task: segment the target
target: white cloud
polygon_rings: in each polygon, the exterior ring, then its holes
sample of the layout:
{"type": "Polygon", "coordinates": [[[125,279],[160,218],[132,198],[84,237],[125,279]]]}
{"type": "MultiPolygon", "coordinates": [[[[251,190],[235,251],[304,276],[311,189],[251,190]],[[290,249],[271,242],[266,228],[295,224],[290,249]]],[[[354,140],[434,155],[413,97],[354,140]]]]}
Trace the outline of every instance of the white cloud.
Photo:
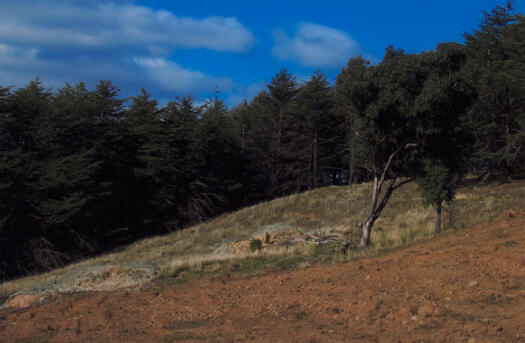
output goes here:
{"type": "Polygon", "coordinates": [[[164,89],[178,93],[183,92],[199,91],[212,92],[217,86],[222,91],[231,91],[235,83],[231,79],[214,77],[201,72],[184,68],[175,62],[160,58],[134,57],[133,61],[146,72],[151,82],[164,89]]]}
{"type": "Polygon", "coordinates": [[[228,78],[209,75],[197,70],[190,70],[169,59],[175,51],[183,49],[203,49],[219,52],[239,53],[249,50],[254,41],[253,34],[234,17],[211,16],[204,18],[180,17],[166,10],[157,10],[123,1],[115,0],[108,3],[101,0],[68,1],[64,0],[42,0],[36,1],[0,0],[0,85],[23,86],[38,75],[47,87],[62,87],[66,81],[71,83],[85,81],[92,86],[102,79],[111,80],[129,96],[144,87],[157,96],[168,97],[190,93],[213,92],[215,85],[226,92],[235,88],[234,82],[228,78]]]}
{"type": "Polygon", "coordinates": [[[24,86],[28,81],[33,79],[37,76],[41,78],[46,87],[63,87],[66,81],[73,83],[81,81],[86,81],[94,83],[102,79],[109,79],[123,83],[131,83],[136,82],[136,72],[131,67],[129,63],[120,63],[116,64],[111,61],[101,60],[87,56],[76,58],[66,62],[60,60],[48,59],[44,59],[39,56],[40,50],[35,48],[17,47],[0,43],[0,85],[5,86],[24,86]]]}
{"type": "Polygon", "coordinates": [[[332,28],[312,23],[301,23],[293,37],[289,37],[284,30],[278,29],[274,31],[274,36],[275,44],[272,50],[272,54],[280,60],[290,60],[308,67],[336,67],[344,65],[350,57],[354,56],[358,53],[359,45],[349,35],[342,31],[332,28]]]}
{"type": "Polygon", "coordinates": [[[213,16],[202,19],[190,17],[178,17],[166,10],[154,10],[147,7],[130,4],[111,3],[107,4],[90,2],[82,4],[56,0],[27,3],[10,1],[0,3],[0,40],[9,44],[37,47],[51,47],[56,48],[73,47],[77,48],[113,50],[122,48],[155,51],[165,51],[179,48],[188,49],[202,48],[217,51],[241,52],[250,48],[254,40],[252,33],[234,17],[213,16]]]}
{"type": "Polygon", "coordinates": [[[38,53],[38,49],[34,48],[18,48],[4,44],[0,43],[0,63],[5,64],[18,64],[22,65],[30,61],[34,61],[38,53]]]}

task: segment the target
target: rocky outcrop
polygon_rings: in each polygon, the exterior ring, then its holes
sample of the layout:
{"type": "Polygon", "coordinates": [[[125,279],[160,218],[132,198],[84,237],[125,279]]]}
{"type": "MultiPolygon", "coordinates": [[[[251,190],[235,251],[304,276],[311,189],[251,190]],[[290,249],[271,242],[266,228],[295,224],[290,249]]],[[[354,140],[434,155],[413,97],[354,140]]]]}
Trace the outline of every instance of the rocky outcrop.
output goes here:
{"type": "Polygon", "coordinates": [[[52,277],[43,282],[37,284],[22,290],[12,295],[2,306],[4,308],[23,308],[42,303],[54,297],[59,294],[82,292],[111,291],[119,289],[139,286],[151,280],[158,272],[158,266],[152,263],[144,262],[134,263],[112,265],[110,264],[106,265],[84,266],[62,275],[52,277]]]}
{"type": "Polygon", "coordinates": [[[286,248],[304,245],[314,245],[333,246],[334,250],[344,250],[348,243],[346,239],[339,233],[327,229],[316,232],[309,232],[301,228],[283,223],[279,223],[262,227],[258,229],[251,235],[249,240],[242,240],[224,243],[214,251],[214,255],[222,256],[223,255],[244,255],[251,252],[250,245],[251,241],[257,239],[262,242],[261,251],[266,251],[279,250],[286,248]]]}

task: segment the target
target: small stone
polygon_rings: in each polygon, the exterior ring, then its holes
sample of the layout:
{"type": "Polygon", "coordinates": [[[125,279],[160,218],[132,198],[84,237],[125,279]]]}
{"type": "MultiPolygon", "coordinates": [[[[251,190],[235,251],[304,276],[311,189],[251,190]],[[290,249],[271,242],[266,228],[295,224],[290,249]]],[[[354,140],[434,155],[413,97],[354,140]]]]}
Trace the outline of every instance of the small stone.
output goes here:
{"type": "Polygon", "coordinates": [[[468,287],[476,287],[480,284],[476,281],[471,281],[468,285],[468,287]]]}
{"type": "Polygon", "coordinates": [[[420,306],[418,310],[418,314],[424,317],[428,317],[428,316],[432,315],[433,311],[433,310],[432,306],[428,304],[423,304],[425,305],[420,306]]]}

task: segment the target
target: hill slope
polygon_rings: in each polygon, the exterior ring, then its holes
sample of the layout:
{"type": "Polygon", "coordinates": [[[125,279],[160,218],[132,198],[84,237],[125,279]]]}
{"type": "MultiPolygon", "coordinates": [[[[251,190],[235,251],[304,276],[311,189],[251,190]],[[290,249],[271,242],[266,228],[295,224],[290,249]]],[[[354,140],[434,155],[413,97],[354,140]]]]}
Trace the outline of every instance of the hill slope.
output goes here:
{"type": "Polygon", "coordinates": [[[459,229],[483,222],[470,229],[450,233],[404,250],[385,251],[431,235],[433,218],[431,210],[423,208],[414,186],[406,187],[396,194],[377,226],[373,239],[377,247],[366,252],[352,251],[327,255],[329,260],[318,258],[321,253],[316,250],[285,252],[284,256],[248,255],[220,258],[212,252],[225,242],[248,238],[262,226],[285,222],[311,232],[327,228],[335,231],[350,232],[349,240],[358,240],[358,232],[355,228],[367,205],[369,185],[325,188],[264,203],[170,235],[141,241],[120,251],[76,264],[47,274],[1,284],[0,291],[5,296],[54,275],[78,274],[82,270],[115,263],[146,266],[152,264],[160,268],[161,277],[141,287],[111,292],[75,293],[23,310],[4,309],[0,314],[0,341],[130,341],[178,341],[182,340],[227,341],[236,340],[276,341],[285,333],[294,335],[282,341],[341,341],[344,336],[355,340],[392,337],[397,333],[404,337],[401,341],[432,334],[452,334],[450,342],[479,335],[482,326],[487,334],[496,324],[492,337],[520,339],[524,335],[513,323],[525,318],[521,308],[525,291],[524,220],[521,216],[510,218],[507,212],[523,213],[524,181],[509,184],[465,188],[460,191],[452,215],[453,228],[459,229]],[[290,268],[301,269],[295,272],[272,272],[254,276],[253,271],[290,268]],[[330,266],[316,264],[319,260],[349,263],[330,266]],[[471,334],[459,328],[460,324],[473,326],[471,334]],[[202,279],[178,285],[182,281],[193,279],[187,275],[202,279]],[[355,259],[361,255],[378,255],[368,259],[355,259]],[[505,213],[506,217],[496,217],[495,213],[505,213]]]}
{"type": "Polygon", "coordinates": [[[505,217],[490,225],[482,224],[458,233],[449,234],[375,257],[363,259],[339,265],[319,266],[291,272],[280,272],[254,277],[221,275],[163,289],[156,288],[108,293],[80,294],[60,298],[56,301],[25,310],[4,311],[0,318],[0,342],[173,342],[230,342],[239,341],[272,342],[525,342],[524,320],[525,315],[525,216],[512,218],[505,217]]]}
{"type": "MultiPolygon", "coordinates": [[[[223,215],[214,220],[164,236],[143,240],[114,252],[81,262],[44,274],[0,284],[0,300],[22,289],[26,288],[49,278],[78,272],[79,269],[111,264],[155,264],[160,270],[161,274],[169,274],[183,265],[195,265],[200,266],[207,261],[234,259],[245,255],[217,256],[214,251],[226,243],[246,239],[262,227],[284,223],[312,232],[328,229],[332,231],[345,233],[354,244],[358,242],[360,235],[358,225],[363,218],[368,206],[371,189],[369,183],[342,187],[328,187],[286,197],[243,209],[233,213],[223,215]]],[[[415,185],[409,184],[395,192],[372,233],[372,241],[377,251],[405,245],[413,241],[432,236],[434,215],[430,208],[424,208],[415,185]]],[[[461,229],[483,221],[487,221],[503,211],[525,209],[525,203],[519,200],[525,198],[525,180],[501,185],[470,186],[460,189],[453,208],[444,210],[444,229],[461,229]]],[[[352,258],[362,253],[352,251],[348,256],[335,256],[337,262],[352,258]]]]}

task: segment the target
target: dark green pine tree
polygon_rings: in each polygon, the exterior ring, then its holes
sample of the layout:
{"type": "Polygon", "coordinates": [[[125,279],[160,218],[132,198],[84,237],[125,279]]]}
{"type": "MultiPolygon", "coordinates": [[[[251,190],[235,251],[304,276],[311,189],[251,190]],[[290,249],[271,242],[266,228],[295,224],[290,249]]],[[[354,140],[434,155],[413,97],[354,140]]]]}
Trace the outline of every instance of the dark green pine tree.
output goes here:
{"type": "Polygon", "coordinates": [[[525,77],[523,71],[525,67],[525,59],[524,18],[520,15],[515,14],[510,1],[504,6],[498,6],[489,12],[486,12],[479,29],[465,36],[469,60],[469,66],[471,81],[477,92],[475,101],[471,109],[471,119],[476,137],[476,145],[473,161],[474,166],[478,168],[482,167],[495,174],[501,171],[508,180],[524,162],[523,142],[525,94],[525,77]]]}
{"type": "Polygon", "coordinates": [[[38,185],[41,175],[41,161],[44,155],[40,150],[40,138],[42,131],[38,124],[41,119],[51,108],[51,93],[42,86],[38,79],[29,83],[26,87],[18,89],[11,94],[3,87],[1,91],[0,135],[2,142],[0,146],[0,195],[2,199],[0,203],[0,230],[5,236],[10,247],[2,250],[2,264],[6,266],[1,274],[8,275],[17,275],[58,265],[62,262],[54,253],[54,248],[40,225],[40,217],[38,207],[41,197],[38,185]]]}
{"type": "Polygon", "coordinates": [[[125,115],[125,121],[133,138],[135,155],[134,172],[137,180],[136,197],[140,199],[139,210],[142,218],[140,224],[145,231],[149,233],[165,221],[165,208],[170,203],[171,199],[167,177],[170,171],[167,167],[170,158],[169,153],[169,143],[163,111],[159,110],[157,103],[146,90],[142,89],[141,94],[132,98],[132,102],[129,109],[125,115]]]}
{"type": "Polygon", "coordinates": [[[274,114],[273,109],[268,100],[268,94],[264,91],[262,91],[253,98],[249,104],[242,104],[232,110],[232,117],[236,129],[236,133],[240,139],[240,148],[245,167],[244,184],[248,186],[248,194],[250,194],[250,202],[262,199],[267,199],[272,198],[274,193],[278,191],[275,176],[276,168],[276,161],[274,119],[274,114]]]}
{"type": "Polygon", "coordinates": [[[273,78],[271,83],[267,86],[268,90],[267,97],[267,103],[271,112],[271,118],[272,124],[271,129],[269,150],[271,154],[270,159],[270,174],[271,192],[274,197],[283,193],[283,188],[282,186],[285,182],[285,175],[283,171],[283,136],[287,129],[286,124],[288,121],[286,117],[290,115],[290,111],[298,91],[297,83],[295,77],[288,73],[286,69],[283,69],[273,78]]]}
{"type": "Polygon", "coordinates": [[[46,233],[46,239],[54,244],[58,250],[76,256],[95,250],[92,240],[92,234],[98,225],[94,218],[98,217],[98,209],[101,194],[96,178],[100,171],[102,163],[97,157],[97,147],[96,138],[98,118],[92,117],[93,105],[90,98],[90,92],[86,89],[85,84],[81,83],[73,87],[68,84],[59,90],[52,100],[53,108],[40,117],[39,122],[40,133],[39,137],[41,158],[40,168],[42,176],[38,183],[41,200],[38,205],[38,209],[41,219],[41,224],[46,233]]]}
{"type": "Polygon", "coordinates": [[[284,136],[284,169],[289,183],[285,184],[287,192],[316,188],[333,182],[333,174],[337,173],[338,154],[335,148],[338,144],[335,129],[339,125],[333,111],[333,89],[322,73],[318,72],[299,89],[295,103],[290,116],[288,116],[286,125],[287,129],[284,136]]]}
{"type": "Polygon", "coordinates": [[[368,153],[366,141],[360,138],[367,131],[367,127],[360,128],[360,122],[354,113],[364,113],[368,105],[376,95],[377,90],[369,80],[370,73],[368,69],[370,62],[362,57],[358,56],[349,60],[348,64],[337,77],[335,94],[336,102],[336,111],[341,123],[338,128],[338,134],[343,141],[340,147],[341,154],[348,171],[346,181],[350,184],[357,181],[363,181],[367,180],[367,171],[362,163],[366,158],[368,153]]]}
{"type": "Polygon", "coordinates": [[[103,162],[95,179],[98,185],[97,216],[98,220],[94,228],[96,239],[99,245],[107,242],[109,246],[121,244],[133,239],[134,235],[140,236],[143,206],[143,199],[137,196],[139,188],[134,170],[136,164],[137,142],[125,120],[125,110],[124,105],[125,101],[119,98],[119,89],[109,81],[101,80],[90,94],[90,100],[93,109],[89,113],[90,118],[93,118],[95,125],[91,134],[93,143],[96,147],[97,160],[103,162]]]}
{"type": "Polygon", "coordinates": [[[0,280],[5,279],[19,269],[12,265],[20,266],[22,262],[16,248],[14,253],[12,247],[21,241],[14,239],[19,234],[24,235],[17,227],[17,219],[21,219],[25,218],[16,214],[17,190],[16,180],[17,166],[21,163],[16,161],[17,155],[23,152],[17,151],[17,138],[12,133],[11,128],[16,125],[13,115],[10,89],[5,87],[0,87],[0,194],[2,201],[0,201],[0,280]]]}
{"type": "Polygon", "coordinates": [[[201,108],[194,105],[193,97],[189,96],[170,101],[164,110],[164,123],[168,148],[164,170],[165,181],[168,188],[169,200],[165,209],[166,215],[171,217],[167,223],[169,230],[179,229],[187,225],[199,222],[209,216],[211,204],[207,200],[208,187],[201,182],[199,171],[200,162],[198,153],[195,149],[197,139],[196,134],[201,114],[201,108]]]}
{"type": "MultiPolygon", "coordinates": [[[[235,132],[239,138],[241,163],[242,167],[241,182],[243,189],[241,193],[242,197],[242,203],[247,205],[252,204],[267,198],[270,185],[269,171],[270,169],[268,149],[269,141],[267,134],[271,133],[271,120],[265,120],[269,117],[266,105],[258,107],[262,103],[254,99],[249,103],[245,101],[232,109],[231,114],[235,132]]],[[[262,98],[266,99],[266,95],[263,93],[262,98]]]]}
{"type": "Polygon", "coordinates": [[[236,132],[234,122],[228,110],[222,100],[214,99],[209,101],[205,107],[196,132],[195,150],[198,154],[197,170],[199,171],[199,181],[202,186],[208,189],[206,200],[209,208],[215,213],[233,208],[239,205],[242,194],[243,186],[241,182],[242,177],[241,148],[240,139],[236,132]]]}

